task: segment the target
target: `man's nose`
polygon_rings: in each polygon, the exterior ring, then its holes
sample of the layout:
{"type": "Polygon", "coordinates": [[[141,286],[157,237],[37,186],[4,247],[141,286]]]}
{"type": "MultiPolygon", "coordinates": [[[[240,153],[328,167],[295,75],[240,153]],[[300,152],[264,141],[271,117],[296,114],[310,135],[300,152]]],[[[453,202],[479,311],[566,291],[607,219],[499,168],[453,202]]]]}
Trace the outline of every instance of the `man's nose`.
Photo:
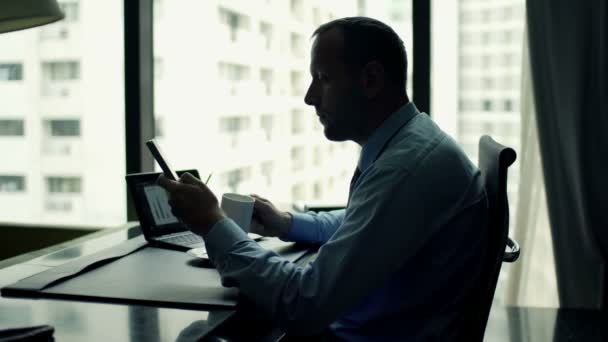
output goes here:
{"type": "Polygon", "coordinates": [[[314,90],[313,85],[312,82],[310,86],[309,86],[304,98],[304,101],[307,105],[314,106],[318,104],[318,97],[315,92],[315,88],[314,90]]]}

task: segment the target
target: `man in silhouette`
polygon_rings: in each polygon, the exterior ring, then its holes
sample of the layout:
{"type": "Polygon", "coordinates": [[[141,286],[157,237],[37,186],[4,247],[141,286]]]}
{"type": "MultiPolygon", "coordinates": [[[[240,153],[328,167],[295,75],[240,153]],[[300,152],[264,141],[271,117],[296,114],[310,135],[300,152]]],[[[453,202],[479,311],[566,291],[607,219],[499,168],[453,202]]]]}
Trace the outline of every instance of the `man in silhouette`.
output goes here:
{"type": "Polygon", "coordinates": [[[176,214],[206,241],[208,253],[220,274],[224,285],[235,286],[290,333],[304,335],[325,331],[325,336],[339,339],[379,341],[394,340],[445,340],[458,334],[458,318],[471,284],[478,275],[483,249],[487,203],[483,183],[479,172],[453,140],[438,127],[409,100],[406,91],[407,61],[403,42],[390,27],[372,18],[355,17],[338,19],[320,26],[313,34],[310,71],[312,80],[304,99],[315,111],[324,129],[324,135],[331,141],[354,141],[362,147],[345,209],[321,213],[287,213],[276,209],[269,200],[256,196],[252,231],[290,241],[302,241],[321,245],[316,260],[305,266],[298,266],[260,247],[219,209],[217,197],[201,182],[187,173],[177,183],[161,176],[158,183],[170,193],[170,202],[176,214]]]}

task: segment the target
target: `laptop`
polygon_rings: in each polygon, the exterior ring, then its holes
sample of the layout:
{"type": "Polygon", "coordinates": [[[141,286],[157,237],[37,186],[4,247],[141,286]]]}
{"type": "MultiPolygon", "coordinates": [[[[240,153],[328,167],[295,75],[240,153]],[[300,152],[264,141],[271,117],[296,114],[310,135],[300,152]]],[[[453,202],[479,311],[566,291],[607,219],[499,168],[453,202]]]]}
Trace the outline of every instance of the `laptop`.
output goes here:
{"type": "MultiPolygon", "coordinates": [[[[188,226],[172,214],[170,206],[168,202],[168,194],[163,188],[155,183],[161,172],[151,172],[145,173],[128,174],[126,177],[128,188],[136,210],[142,232],[149,244],[155,247],[186,251],[196,248],[199,252],[205,253],[203,239],[189,230],[188,226]]],[[[177,171],[178,176],[187,172],[200,179],[199,175],[197,170],[189,170],[177,171]]]]}

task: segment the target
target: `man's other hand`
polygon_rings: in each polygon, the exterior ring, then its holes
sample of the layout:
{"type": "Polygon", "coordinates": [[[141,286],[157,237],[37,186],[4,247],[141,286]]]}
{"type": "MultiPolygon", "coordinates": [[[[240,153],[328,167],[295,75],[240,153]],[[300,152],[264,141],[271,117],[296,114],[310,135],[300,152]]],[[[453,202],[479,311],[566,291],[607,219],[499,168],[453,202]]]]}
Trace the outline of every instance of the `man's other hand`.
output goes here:
{"type": "Polygon", "coordinates": [[[225,213],[221,209],[218,204],[218,200],[205,184],[195,177],[188,173],[184,173],[177,182],[167,178],[162,174],[158,177],[157,184],[164,188],[169,194],[169,203],[172,209],[173,214],[187,224],[193,232],[201,236],[207,234],[216,223],[226,217],[225,213]]]}
{"type": "Polygon", "coordinates": [[[254,194],[250,195],[255,199],[253,215],[250,230],[252,232],[264,236],[271,236],[284,237],[290,231],[292,224],[292,218],[291,213],[279,211],[271,202],[266,199],[254,194]]]}

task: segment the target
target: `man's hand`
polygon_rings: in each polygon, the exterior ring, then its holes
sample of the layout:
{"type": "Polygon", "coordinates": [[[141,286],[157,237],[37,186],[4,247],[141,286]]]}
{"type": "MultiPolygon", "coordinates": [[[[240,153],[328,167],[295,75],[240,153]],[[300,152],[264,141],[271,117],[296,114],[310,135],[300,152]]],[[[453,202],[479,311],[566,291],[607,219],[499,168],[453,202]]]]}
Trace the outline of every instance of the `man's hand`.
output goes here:
{"type": "Polygon", "coordinates": [[[226,217],[225,213],[219,207],[217,199],[207,186],[195,177],[188,173],[184,173],[177,182],[167,178],[163,175],[159,176],[157,183],[169,193],[169,203],[175,216],[181,219],[184,223],[188,224],[193,232],[201,236],[207,234],[216,223],[226,217]]]}
{"type": "Polygon", "coordinates": [[[280,211],[269,201],[257,195],[252,194],[251,196],[255,199],[253,215],[250,230],[252,233],[256,233],[263,236],[272,236],[283,237],[290,231],[292,224],[292,217],[289,213],[280,211]]]}

